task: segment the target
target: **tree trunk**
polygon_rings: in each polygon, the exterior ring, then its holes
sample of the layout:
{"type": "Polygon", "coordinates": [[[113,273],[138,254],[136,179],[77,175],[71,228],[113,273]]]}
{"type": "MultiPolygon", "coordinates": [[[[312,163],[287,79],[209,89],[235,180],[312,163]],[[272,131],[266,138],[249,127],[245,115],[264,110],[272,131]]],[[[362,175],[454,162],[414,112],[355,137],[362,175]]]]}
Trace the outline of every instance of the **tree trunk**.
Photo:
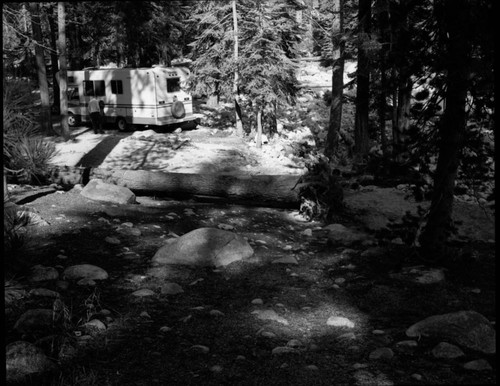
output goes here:
{"type": "Polygon", "coordinates": [[[380,138],[381,142],[382,153],[385,157],[387,154],[387,141],[386,126],[387,104],[387,92],[388,88],[387,71],[387,56],[389,40],[388,33],[388,22],[389,20],[387,0],[381,0],[381,8],[379,15],[379,30],[381,41],[381,47],[379,55],[380,65],[380,90],[378,104],[378,110],[380,138]]]}
{"type": "Polygon", "coordinates": [[[60,109],[60,93],[59,86],[57,78],[57,73],[59,69],[57,51],[57,26],[55,22],[53,5],[51,4],[47,10],[47,16],[50,32],[50,38],[52,51],[51,54],[52,78],[53,88],[53,107],[60,109]]]}
{"type": "MultiPolygon", "coordinates": [[[[355,124],[354,134],[355,140],[355,156],[358,160],[362,160],[367,156],[369,149],[368,117],[369,111],[370,83],[370,69],[369,61],[362,44],[362,39],[359,39],[358,50],[357,85],[356,103],[355,124]]],[[[361,32],[365,34],[370,34],[371,8],[371,0],[359,0],[358,20],[361,32]]]]}
{"type": "Polygon", "coordinates": [[[470,81],[471,38],[469,30],[471,9],[469,1],[465,0],[444,0],[436,5],[443,5],[442,15],[446,36],[446,61],[445,65],[447,69],[446,96],[446,108],[439,128],[440,138],[438,163],[434,179],[434,191],[427,221],[419,240],[424,252],[430,254],[432,258],[436,259],[442,256],[448,236],[452,213],[454,185],[459,164],[459,155],[463,145],[466,123],[466,113],[465,109],[467,92],[470,81]]]}
{"type": "Polygon", "coordinates": [[[406,143],[408,132],[410,128],[410,112],[412,88],[413,85],[409,74],[404,70],[400,72],[400,84],[398,88],[396,128],[393,132],[393,144],[394,160],[399,163],[403,163],[409,158],[406,150],[406,143]]]}
{"type": "Polygon", "coordinates": [[[259,105],[257,113],[257,126],[256,143],[256,147],[260,149],[262,146],[262,109],[259,105]]]}
{"type": "Polygon", "coordinates": [[[325,155],[330,158],[337,152],[342,118],[343,95],[344,81],[343,83],[344,67],[344,57],[345,43],[342,37],[343,29],[343,6],[344,0],[335,0],[333,7],[333,15],[332,40],[334,49],[333,56],[334,61],[332,71],[332,99],[330,109],[330,115],[325,150],[325,155]]]}
{"type": "MultiPolygon", "coordinates": [[[[239,97],[238,92],[239,76],[239,72],[237,67],[236,67],[234,75],[233,90],[234,101],[236,124],[236,132],[239,137],[243,136],[243,129],[241,117],[241,110],[238,101],[239,97]]],[[[238,66],[238,30],[237,15],[236,4],[236,0],[233,0],[232,3],[233,23],[234,43],[234,59],[235,65],[238,66]]]]}
{"type": "Polygon", "coordinates": [[[392,80],[394,89],[393,100],[394,106],[392,128],[392,151],[394,160],[399,163],[405,162],[408,157],[406,150],[406,140],[410,126],[410,109],[412,86],[410,64],[408,60],[409,56],[409,48],[411,41],[411,37],[409,31],[409,16],[411,4],[411,0],[402,0],[399,4],[393,3],[392,16],[392,40],[396,46],[393,48],[395,55],[392,80]]]}
{"type": "Polygon", "coordinates": [[[58,2],[58,11],[59,49],[59,56],[60,70],[59,74],[60,104],[61,126],[62,130],[62,135],[65,141],[70,140],[70,134],[68,122],[68,107],[67,84],[67,69],[66,46],[66,35],[65,24],[66,14],[64,2],[58,2]]]}
{"type": "Polygon", "coordinates": [[[49,90],[46,72],[46,69],[44,53],[44,49],[41,45],[43,41],[41,26],[40,10],[39,3],[29,2],[32,24],[33,37],[35,41],[35,49],[38,79],[39,83],[41,103],[41,110],[40,121],[43,132],[48,135],[52,133],[53,129],[52,124],[51,110],[49,90]]]}

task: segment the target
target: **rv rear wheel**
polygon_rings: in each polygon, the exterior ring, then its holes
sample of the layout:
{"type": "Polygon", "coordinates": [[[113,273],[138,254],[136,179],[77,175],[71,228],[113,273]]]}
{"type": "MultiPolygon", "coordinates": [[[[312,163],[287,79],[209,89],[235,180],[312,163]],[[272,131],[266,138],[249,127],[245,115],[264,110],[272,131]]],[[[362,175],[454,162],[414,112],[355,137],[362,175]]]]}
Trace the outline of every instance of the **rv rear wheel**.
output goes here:
{"type": "Polygon", "coordinates": [[[127,130],[127,123],[124,117],[118,117],[116,121],[116,126],[119,131],[123,132],[127,130]]]}
{"type": "Polygon", "coordinates": [[[70,112],[68,112],[67,121],[69,126],[71,127],[75,127],[77,125],[78,121],[77,117],[72,113],[70,112]]]}

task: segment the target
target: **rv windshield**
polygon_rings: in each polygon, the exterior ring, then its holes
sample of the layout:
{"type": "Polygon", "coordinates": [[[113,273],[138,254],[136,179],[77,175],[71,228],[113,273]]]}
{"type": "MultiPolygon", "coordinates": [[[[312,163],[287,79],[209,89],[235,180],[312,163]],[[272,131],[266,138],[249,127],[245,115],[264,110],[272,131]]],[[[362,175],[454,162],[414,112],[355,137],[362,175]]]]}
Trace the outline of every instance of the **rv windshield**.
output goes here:
{"type": "Polygon", "coordinates": [[[167,92],[176,92],[181,91],[180,82],[180,78],[167,78],[167,92]]]}

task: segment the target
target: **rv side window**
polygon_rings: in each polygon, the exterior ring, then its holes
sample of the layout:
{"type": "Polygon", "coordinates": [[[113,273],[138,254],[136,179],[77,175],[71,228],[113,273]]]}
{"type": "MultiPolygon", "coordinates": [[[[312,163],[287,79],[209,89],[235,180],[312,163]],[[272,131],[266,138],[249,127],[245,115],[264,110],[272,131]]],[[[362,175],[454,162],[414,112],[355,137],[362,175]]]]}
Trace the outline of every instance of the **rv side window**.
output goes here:
{"type": "Polygon", "coordinates": [[[74,88],[68,90],[68,94],[69,100],[79,100],[78,86],[74,88]]]}
{"type": "Polygon", "coordinates": [[[123,94],[122,80],[111,80],[111,86],[112,94],[123,94]]]}
{"type": "Polygon", "coordinates": [[[103,80],[101,81],[84,81],[84,95],[87,96],[104,96],[105,94],[105,84],[103,80]]]}
{"type": "Polygon", "coordinates": [[[74,83],[75,81],[74,76],[68,76],[68,80],[67,78],[68,83],[74,83]]]}
{"type": "Polygon", "coordinates": [[[167,92],[177,92],[181,90],[180,83],[180,78],[168,78],[166,79],[167,83],[167,92]]]}
{"type": "Polygon", "coordinates": [[[94,85],[95,95],[98,96],[105,96],[105,83],[102,79],[102,81],[94,81],[94,85]]]}

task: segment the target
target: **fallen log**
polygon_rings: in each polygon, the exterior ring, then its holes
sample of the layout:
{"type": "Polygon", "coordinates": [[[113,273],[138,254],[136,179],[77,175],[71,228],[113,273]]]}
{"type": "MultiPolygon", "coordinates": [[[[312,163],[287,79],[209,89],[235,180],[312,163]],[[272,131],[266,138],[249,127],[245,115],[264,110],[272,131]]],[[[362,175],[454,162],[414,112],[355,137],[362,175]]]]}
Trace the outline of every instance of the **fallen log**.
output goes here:
{"type": "Polygon", "coordinates": [[[234,202],[256,202],[264,204],[275,204],[272,206],[282,206],[286,207],[297,206],[300,201],[296,190],[292,190],[301,176],[295,175],[245,175],[223,174],[204,174],[172,173],[157,171],[133,170],[115,170],[93,169],[90,174],[90,178],[97,178],[106,182],[129,188],[137,195],[146,195],[167,196],[175,198],[190,196],[222,197],[234,202]]]}
{"type": "Polygon", "coordinates": [[[92,179],[100,179],[108,183],[126,187],[137,195],[149,195],[181,199],[194,197],[200,199],[204,197],[208,199],[215,199],[222,198],[229,202],[278,207],[298,207],[300,199],[297,193],[297,189],[293,189],[299,180],[300,175],[251,175],[174,173],[159,171],[137,170],[113,170],[94,168],[70,167],[55,167],[50,174],[50,182],[59,184],[65,188],[70,188],[77,184],[85,184],[92,179]]]}

